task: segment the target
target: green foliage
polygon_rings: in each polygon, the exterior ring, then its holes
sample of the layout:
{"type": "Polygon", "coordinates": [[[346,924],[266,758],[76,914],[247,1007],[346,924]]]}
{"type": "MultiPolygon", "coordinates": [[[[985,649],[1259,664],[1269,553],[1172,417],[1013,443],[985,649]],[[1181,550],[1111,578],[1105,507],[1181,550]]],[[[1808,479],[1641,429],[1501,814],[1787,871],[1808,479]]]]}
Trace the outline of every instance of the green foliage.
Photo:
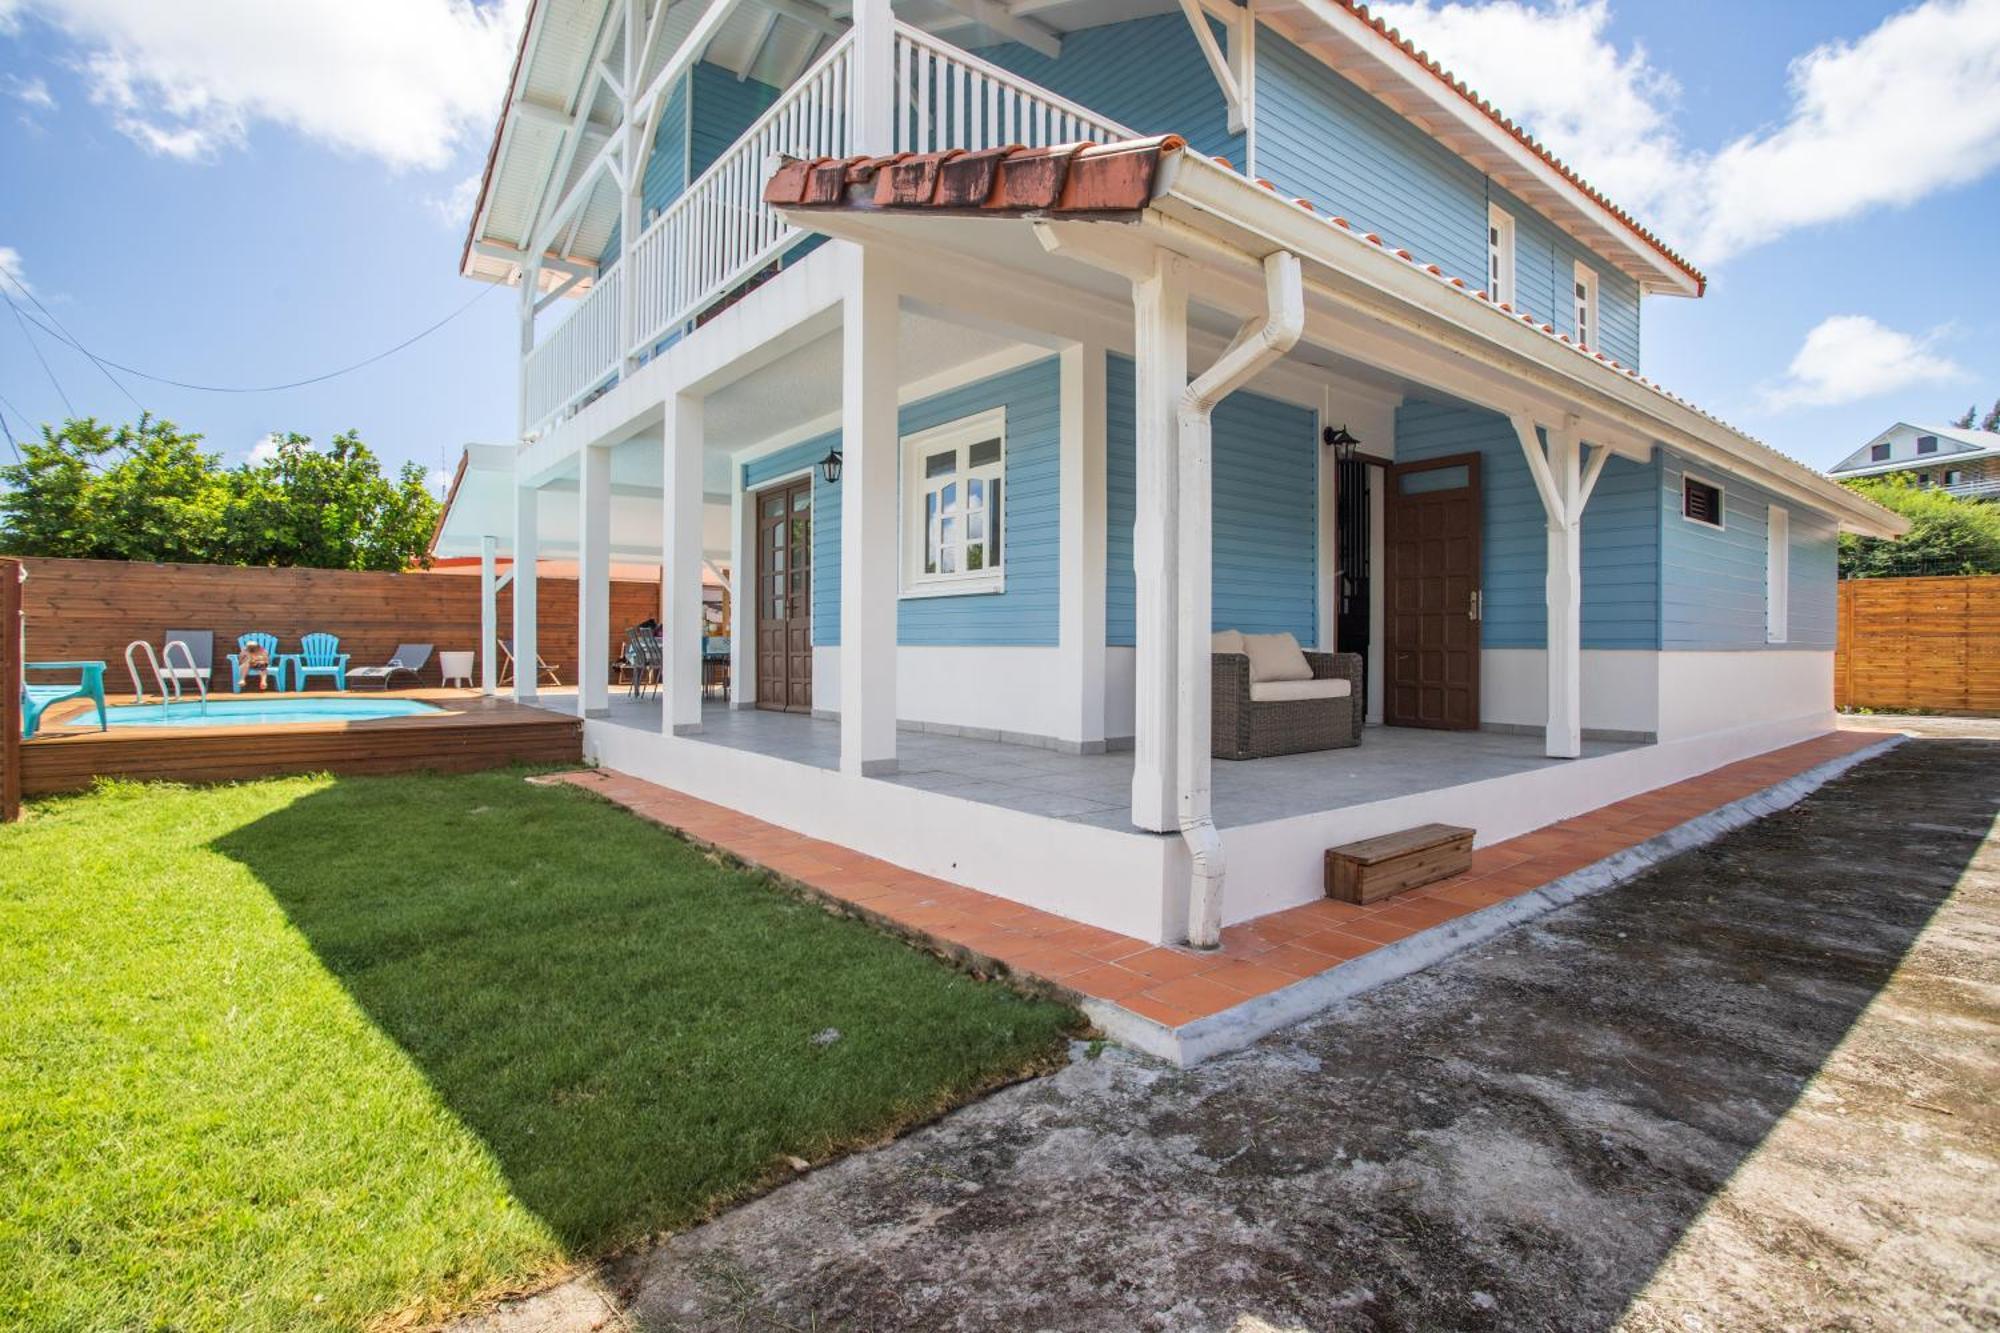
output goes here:
{"type": "Polygon", "coordinates": [[[1900,540],[1890,541],[1843,534],[1840,538],[1839,562],[1841,578],[1931,575],[2000,573],[2000,504],[1964,499],[1935,488],[1918,488],[1902,473],[1845,482],[1850,488],[1911,520],[1911,531],[1900,540]]]}
{"type": "Polygon", "coordinates": [[[324,451],[300,434],[284,435],[270,460],[226,469],[220,456],[200,449],[201,438],[148,414],[132,425],[109,425],[92,418],[71,419],[22,445],[20,461],[0,469],[0,550],[15,555],[396,571],[422,562],[440,506],[426,487],[423,470],[412,462],[391,478],[355,432],[340,433],[324,451]]]}
{"type": "Polygon", "coordinates": [[[857,921],[833,916],[589,794],[503,772],[445,777],[295,778],[204,788],[107,784],[89,796],[44,801],[0,832],[0,1030],[7,1032],[0,1102],[0,1323],[6,1329],[312,1330],[423,1326],[466,1304],[701,1218],[809,1162],[873,1141],[1061,1057],[1075,1011],[978,981],[857,921]]]}
{"type": "Polygon", "coordinates": [[[1984,415],[1980,416],[1976,405],[1968,407],[1964,413],[1953,421],[1954,426],[1961,429],[1972,429],[1977,421],[1977,428],[1983,431],[2000,433],[2000,398],[1996,398],[1993,404],[1984,415]]]}

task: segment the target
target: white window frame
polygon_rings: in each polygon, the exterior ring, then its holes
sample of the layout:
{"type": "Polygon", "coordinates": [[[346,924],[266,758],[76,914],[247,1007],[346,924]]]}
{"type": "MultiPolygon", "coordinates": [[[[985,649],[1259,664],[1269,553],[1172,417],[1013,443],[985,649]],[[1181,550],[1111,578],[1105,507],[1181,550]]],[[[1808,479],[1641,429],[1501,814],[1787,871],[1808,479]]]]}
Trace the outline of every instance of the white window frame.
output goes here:
{"type": "Polygon", "coordinates": [[[1788,641],[1789,607],[1789,562],[1790,548],[1788,511],[1779,505],[1770,505],[1767,512],[1766,635],[1767,643],[1782,644],[1788,641]]]}
{"type": "Polygon", "coordinates": [[[1515,221],[1510,214],[1496,205],[1489,204],[1488,271],[1488,292],[1495,304],[1513,304],[1516,299],[1516,238],[1515,221]]]}
{"type": "Polygon", "coordinates": [[[1596,351],[1601,347],[1602,331],[1600,320],[1599,286],[1597,273],[1579,260],[1574,264],[1572,327],[1572,335],[1577,345],[1596,351]],[[1584,289],[1580,295],[1577,288],[1584,289]]]}
{"type": "MultiPolygon", "coordinates": [[[[902,581],[900,595],[905,598],[990,594],[1005,591],[1005,564],[1013,542],[1003,515],[1013,487],[1006,483],[1007,448],[1006,409],[1002,406],[908,435],[901,438],[902,516],[900,532],[902,581]],[[978,570],[931,574],[924,571],[926,498],[933,488],[926,485],[922,460],[948,447],[960,450],[961,460],[954,479],[961,488],[973,476],[1002,481],[1000,514],[1001,558],[999,564],[978,570]],[[973,469],[965,463],[965,453],[972,445],[996,438],[1001,445],[998,462],[973,469]]],[[[964,542],[962,515],[959,543],[964,542]]]]}
{"type": "Polygon", "coordinates": [[[1727,490],[1721,481],[1699,473],[1689,471],[1682,474],[1680,492],[1677,506],[1683,521],[1714,531],[1726,531],[1727,501],[1727,490]],[[1710,487],[1717,491],[1717,521],[1713,523],[1694,517],[1687,512],[1686,497],[1686,487],[1689,480],[1710,487]]]}

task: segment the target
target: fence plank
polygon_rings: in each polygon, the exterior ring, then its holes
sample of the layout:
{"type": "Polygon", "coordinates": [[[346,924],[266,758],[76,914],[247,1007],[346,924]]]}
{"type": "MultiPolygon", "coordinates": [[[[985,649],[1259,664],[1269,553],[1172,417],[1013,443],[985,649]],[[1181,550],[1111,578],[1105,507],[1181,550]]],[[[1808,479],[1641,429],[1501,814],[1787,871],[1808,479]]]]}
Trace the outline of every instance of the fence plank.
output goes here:
{"type": "Polygon", "coordinates": [[[25,649],[22,627],[22,566],[18,560],[0,559],[0,823],[13,822],[19,818],[22,787],[20,760],[25,649]]]}
{"type": "MultiPolygon", "coordinates": [[[[287,652],[308,632],[335,633],[355,666],[384,663],[402,642],[432,642],[438,651],[476,649],[480,641],[479,577],[436,573],[387,573],[28,558],[24,600],[28,651],[38,660],[105,660],[111,667],[107,688],[122,691],[131,683],[122,677],[124,647],[135,638],[160,644],[168,630],[212,630],[218,669],[239,635],[255,630],[276,634],[287,652]]],[[[576,681],[577,599],[575,579],[541,579],[538,600],[538,649],[566,684],[576,681]]],[[[615,659],[625,627],[659,615],[661,590],[656,582],[613,582],[609,650],[615,659]]],[[[512,598],[503,592],[498,610],[499,636],[511,639],[512,598]]],[[[438,662],[435,654],[424,683],[437,684],[438,662]]]]}
{"type": "Polygon", "coordinates": [[[1846,580],[1839,585],[1835,681],[1837,705],[1888,710],[1923,710],[1963,714],[2000,714],[2000,574],[1846,580]]]}

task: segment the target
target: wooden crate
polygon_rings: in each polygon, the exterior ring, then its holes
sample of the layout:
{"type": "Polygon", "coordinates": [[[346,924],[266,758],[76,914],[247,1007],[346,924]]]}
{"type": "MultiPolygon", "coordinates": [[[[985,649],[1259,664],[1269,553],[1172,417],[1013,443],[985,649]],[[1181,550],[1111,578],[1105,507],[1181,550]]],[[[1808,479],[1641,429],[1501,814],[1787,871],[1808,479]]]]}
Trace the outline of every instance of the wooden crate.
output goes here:
{"type": "Polygon", "coordinates": [[[1465,872],[1470,868],[1474,829],[1440,824],[1429,824],[1328,849],[1325,855],[1325,883],[1327,896],[1346,902],[1363,904],[1465,872]]]}

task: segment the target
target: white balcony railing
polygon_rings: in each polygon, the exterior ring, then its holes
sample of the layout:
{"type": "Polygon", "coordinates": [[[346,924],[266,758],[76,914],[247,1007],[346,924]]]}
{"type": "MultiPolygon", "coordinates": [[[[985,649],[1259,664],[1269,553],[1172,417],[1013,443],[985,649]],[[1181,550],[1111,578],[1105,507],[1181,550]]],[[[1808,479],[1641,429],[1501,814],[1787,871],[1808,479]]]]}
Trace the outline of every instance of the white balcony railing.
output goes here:
{"type": "Polygon", "coordinates": [[[896,39],[897,103],[895,110],[895,151],[921,153],[957,149],[979,149],[1009,145],[1042,147],[1085,140],[1105,142],[1135,137],[1131,131],[1037,85],[905,23],[898,22],[896,39]]]}
{"type": "Polygon", "coordinates": [[[623,266],[616,266],[605,273],[552,333],[529,352],[523,362],[525,419],[531,428],[564,415],[607,381],[618,363],[623,266]]]}
{"type": "Polygon", "coordinates": [[[803,234],[762,203],[762,190],[775,157],[839,157],[851,154],[858,97],[889,97],[894,151],[921,152],[1018,144],[1035,147],[1085,140],[1105,142],[1134,137],[1131,130],[900,21],[895,26],[894,89],[855,88],[852,30],[841,38],[628,246],[622,259],[525,363],[527,428],[534,431],[573,410],[614,375],[625,357],[641,358],[772,262],[803,234]]]}

